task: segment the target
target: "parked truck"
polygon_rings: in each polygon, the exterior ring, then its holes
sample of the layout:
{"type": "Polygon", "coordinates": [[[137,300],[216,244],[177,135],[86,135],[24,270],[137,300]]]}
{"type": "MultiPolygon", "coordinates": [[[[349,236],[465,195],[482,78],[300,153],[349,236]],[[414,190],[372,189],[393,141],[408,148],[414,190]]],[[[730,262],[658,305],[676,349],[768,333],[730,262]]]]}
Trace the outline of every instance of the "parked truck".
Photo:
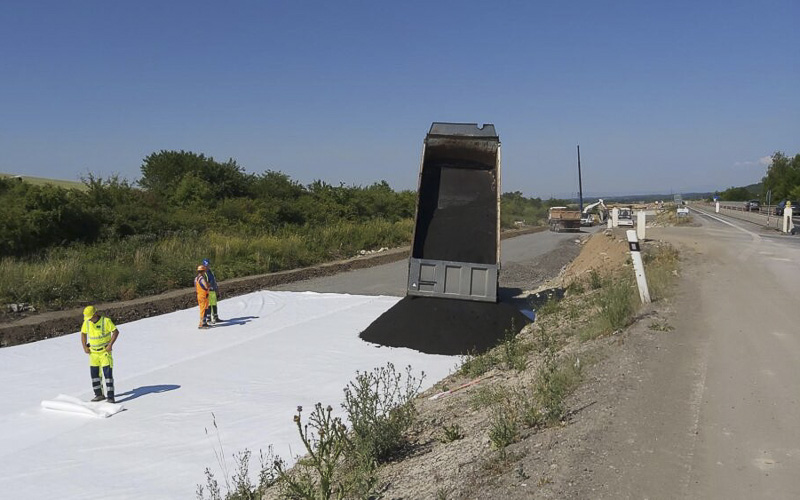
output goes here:
{"type": "Polygon", "coordinates": [[[573,210],[566,207],[551,207],[548,212],[548,223],[550,230],[555,232],[580,230],[581,224],[581,212],[578,210],[573,210]]]}

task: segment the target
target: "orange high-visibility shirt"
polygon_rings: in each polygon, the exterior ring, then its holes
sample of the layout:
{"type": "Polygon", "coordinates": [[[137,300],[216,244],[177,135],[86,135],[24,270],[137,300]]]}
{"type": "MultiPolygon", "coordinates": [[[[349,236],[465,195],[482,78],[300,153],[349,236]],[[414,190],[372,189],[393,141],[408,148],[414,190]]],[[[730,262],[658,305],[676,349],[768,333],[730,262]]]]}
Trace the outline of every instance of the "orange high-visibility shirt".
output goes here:
{"type": "Polygon", "coordinates": [[[202,273],[195,278],[195,284],[196,292],[198,296],[207,296],[209,291],[209,287],[205,277],[202,273]]]}

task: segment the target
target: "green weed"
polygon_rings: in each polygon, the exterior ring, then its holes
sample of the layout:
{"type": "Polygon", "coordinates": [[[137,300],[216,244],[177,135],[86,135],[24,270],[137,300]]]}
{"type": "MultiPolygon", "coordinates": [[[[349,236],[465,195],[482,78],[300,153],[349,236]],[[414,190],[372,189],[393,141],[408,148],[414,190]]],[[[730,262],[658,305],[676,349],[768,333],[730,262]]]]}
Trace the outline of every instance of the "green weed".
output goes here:
{"type": "Polygon", "coordinates": [[[498,360],[493,351],[488,351],[481,354],[470,354],[463,357],[461,364],[458,370],[459,374],[466,376],[470,378],[475,378],[481,376],[489,371],[498,364],[498,360]]]}
{"type": "Polygon", "coordinates": [[[485,386],[479,386],[473,393],[470,400],[470,404],[473,409],[478,409],[490,407],[500,404],[510,399],[511,393],[505,388],[501,386],[483,385],[485,386]]]}
{"type": "Polygon", "coordinates": [[[603,333],[610,333],[628,326],[637,307],[635,301],[639,299],[632,278],[627,276],[611,280],[597,297],[598,304],[600,309],[600,316],[603,333]]]}
{"type": "Polygon", "coordinates": [[[561,310],[561,300],[554,296],[551,296],[545,304],[538,308],[536,312],[537,316],[553,316],[558,314],[561,310]]]}
{"type": "Polygon", "coordinates": [[[649,329],[654,331],[669,332],[675,329],[665,320],[662,321],[654,321],[649,324],[649,329]]]}
{"type": "Polygon", "coordinates": [[[463,431],[458,423],[455,423],[451,425],[446,425],[446,424],[442,426],[442,435],[437,439],[443,443],[448,443],[462,439],[463,439],[464,435],[463,431]]]}
{"type": "Polygon", "coordinates": [[[594,269],[592,269],[589,274],[589,287],[593,290],[597,290],[603,286],[603,280],[599,273],[594,269]]]}
{"type": "Polygon", "coordinates": [[[506,331],[503,342],[500,348],[502,363],[507,370],[513,369],[519,371],[524,370],[527,364],[527,353],[531,348],[517,335],[512,319],[512,325],[510,329],[506,331]]]}
{"type": "Polygon", "coordinates": [[[650,249],[644,253],[643,258],[648,287],[652,301],[661,300],[670,296],[674,289],[674,285],[677,279],[680,262],[678,252],[671,245],[662,244],[654,248],[650,249]]]}
{"type": "Polygon", "coordinates": [[[516,409],[511,403],[505,402],[492,408],[489,427],[489,438],[492,445],[497,449],[502,449],[515,442],[519,438],[518,423],[518,417],[516,409]]]}

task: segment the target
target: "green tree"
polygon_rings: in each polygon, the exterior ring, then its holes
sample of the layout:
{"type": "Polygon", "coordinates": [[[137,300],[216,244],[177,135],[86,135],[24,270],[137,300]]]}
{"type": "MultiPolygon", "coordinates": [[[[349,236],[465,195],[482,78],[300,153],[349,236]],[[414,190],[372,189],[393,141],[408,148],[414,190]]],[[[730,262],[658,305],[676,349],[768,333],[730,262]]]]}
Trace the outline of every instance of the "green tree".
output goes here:
{"type": "Polygon", "coordinates": [[[145,158],[141,168],[142,176],[138,184],[146,190],[171,202],[185,206],[188,200],[197,200],[198,196],[214,202],[222,199],[247,195],[249,190],[248,186],[254,177],[249,175],[232,159],[225,163],[216,162],[212,157],[185,151],[168,151],[162,150],[145,158]],[[194,195],[186,191],[193,187],[209,191],[194,195]],[[193,177],[184,182],[187,176],[193,177]],[[198,179],[204,183],[197,183],[198,179]]]}
{"type": "Polygon", "coordinates": [[[789,198],[796,199],[792,198],[792,194],[800,185],[800,153],[791,158],[787,157],[783,152],[777,151],[772,156],[772,161],[763,180],[764,190],[772,190],[772,200],[776,201],[789,198]]]}
{"type": "Polygon", "coordinates": [[[720,195],[721,200],[728,201],[745,201],[750,199],[753,195],[746,188],[742,187],[731,187],[723,191],[720,195]]]}
{"type": "Polygon", "coordinates": [[[540,198],[527,198],[523,196],[522,192],[516,191],[501,194],[501,227],[512,227],[516,221],[523,221],[527,224],[535,224],[540,220],[546,217],[546,209],[545,205],[540,198]]]}
{"type": "Polygon", "coordinates": [[[3,236],[0,240],[0,255],[17,255],[36,254],[52,246],[68,244],[74,242],[94,242],[100,234],[100,222],[90,207],[88,194],[75,189],[66,189],[50,185],[35,185],[10,179],[1,179],[0,184],[0,203],[4,208],[0,213],[0,232],[3,236]]]}

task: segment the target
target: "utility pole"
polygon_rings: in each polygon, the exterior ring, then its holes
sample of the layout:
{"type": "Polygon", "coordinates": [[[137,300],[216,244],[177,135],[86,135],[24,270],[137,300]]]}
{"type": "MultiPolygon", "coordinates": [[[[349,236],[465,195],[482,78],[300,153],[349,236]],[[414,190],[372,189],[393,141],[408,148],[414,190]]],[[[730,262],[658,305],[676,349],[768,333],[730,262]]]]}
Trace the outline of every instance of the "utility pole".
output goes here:
{"type": "Polygon", "coordinates": [[[579,182],[579,209],[582,215],[583,210],[583,206],[582,185],[581,172],[580,151],[580,147],[581,146],[577,145],[578,170],[579,182]]]}

